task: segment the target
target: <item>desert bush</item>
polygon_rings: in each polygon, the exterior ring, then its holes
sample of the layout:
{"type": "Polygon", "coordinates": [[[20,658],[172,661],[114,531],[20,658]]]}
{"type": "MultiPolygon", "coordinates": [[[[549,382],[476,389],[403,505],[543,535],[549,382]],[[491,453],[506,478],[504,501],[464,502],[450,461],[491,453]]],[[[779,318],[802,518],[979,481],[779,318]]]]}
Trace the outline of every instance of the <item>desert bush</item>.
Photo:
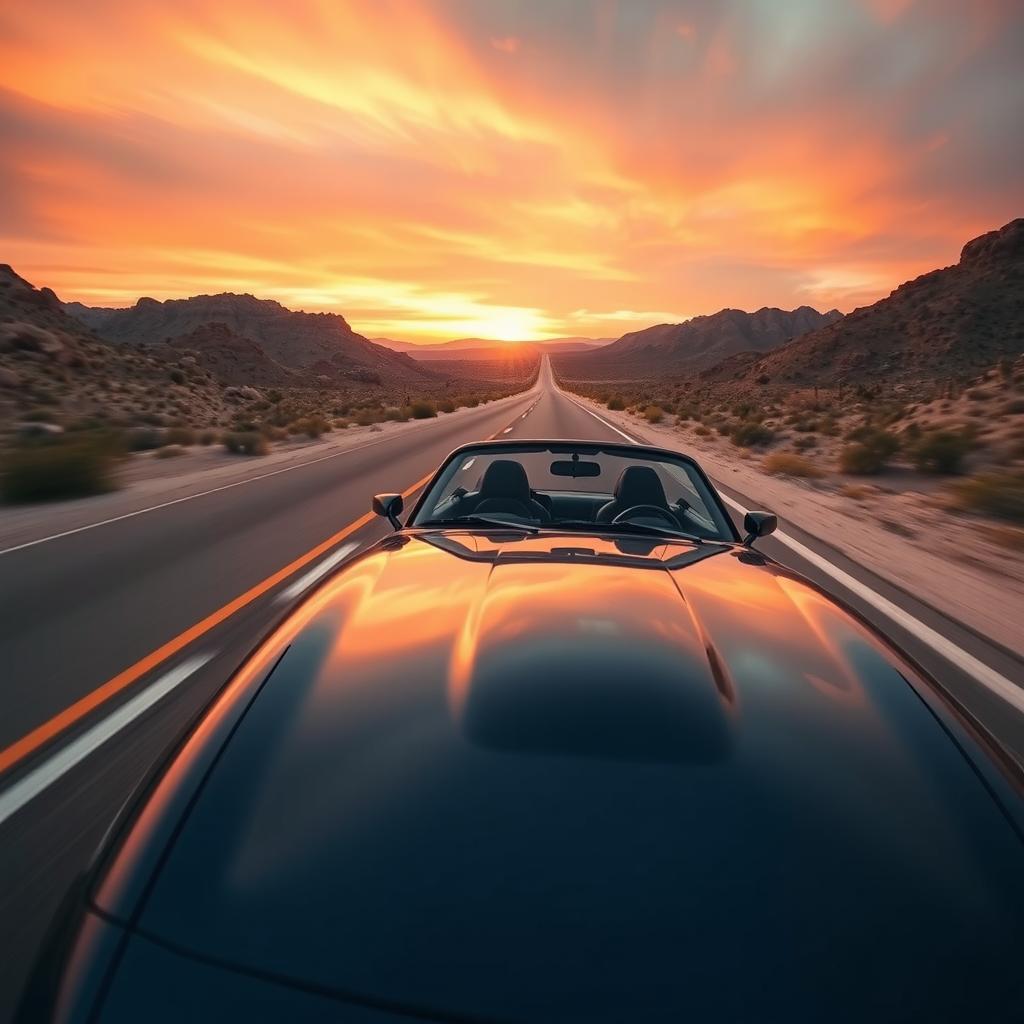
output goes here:
{"type": "Polygon", "coordinates": [[[886,431],[873,428],[862,428],[854,433],[858,440],[842,449],[839,456],[839,467],[842,472],[858,475],[873,475],[882,471],[891,457],[899,448],[899,440],[895,435],[886,431]]]}
{"type": "Polygon", "coordinates": [[[618,411],[622,411],[626,408],[624,399],[618,395],[610,397],[607,401],[606,406],[609,410],[618,411]]]}
{"type": "Polygon", "coordinates": [[[804,451],[816,447],[819,442],[815,434],[811,433],[796,438],[793,443],[795,448],[799,451],[804,451]]]}
{"type": "Polygon", "coordinates": [[[335,419],[333,424],[334,428],[339,430],[346,429],[350,426],[350,422],[346,419],[342,418],[335,419]]]}
{"type": "Polygon", "coordinates": [[[165,444],[167,433],[163,428],[148,426],[146,427],[136,427],[127,431],[125,437],[126,445],[129,451],[145,451],[158,448],[165,444]]]}
{"type": "Polygon", "coordinates": [[[698,436],[706,437],[712,434],[711,429],[703,425],[698,425],[695,429],[694,433],[698,436]]]}
{"type": "Polygon", "coordinates": [[[113,474],[117,453],[116,448],[108,438],[80,437],[71,440],[46,441],[27,444],[9,451],[0,463],[0,492],[5,500],[12,503],[50,500],[86,496],[107,492],[115,488],[113,474]]]}
{"type": "MultiPolygon", "coordinates": [[[[259,432],[269,441],[285,440],[288,436],[288,430],[283,427],[275,425],[269,422],[264,422],[259,425],[259,432]]],[[[244,430],[240,432],[248,432],[250,431],[244,430]]]]}
{"type": "Polygon", "coordinates": [[[775,453],[765,457],[762,463],[762,467],[767,473],[797,477],[812,478],[822,477],[823,472],[813,461],[800,455],[789,453],[775,453]]]}
{"type": "Polygon", "coordinates": [[[404,422],[408,420],[409,416],[408,408],[389,407],[384,410],[384,419],[388,421],[399,422],[404,422]]]}
{"type": "Polygon", "coordinates": [[[198,443],[203,446],[208,446],[214,444],[219,440],[219,436],[215,430],[207,429],[208,430],[201,431],[198,436],[198,443]]]}
{"type": "Polygon", "coordinates": [[[450,413],[454,412],[456,407],[454,402],[450,399],[442,399],[437,404],[437,411],[443,413],[450,413]]]}
{"type": "Polygon", "coordinates": [[[413,419],[424,419],[436,417],[437,411],[433,403],[426,400],[416,400],[411,403],[408,410],[409,416],[413,419]]]}
{"type": "Polygon", "coordinates": [[[957,504],[962,508],[1019,523],[1024,522],[1024,473],[1017,471],[994,471],[977,475],[954,485],[953,492],[957,504]]]}
{"type": "Polygon", "coordinates": [[[921,436],[909,449],[909,454],[916,468],[919,472],[942,474],[955,474],[961,471],[963,459],[972,448],[972,440],[968,434],[942,430],[936,430],[921,436]]]}
{"type": "Polygon", "coordinates": [[[1009,414],[1013,415],[1020,414],[1024,414],[1024,399],[1017,398],[1009,401],[1005,404],[1001,410],[1003,414],[1009,414]]]}
{"type": "Polygon", "coordinates": [[[973,401],[987,401],[991,396],[989,392],[981,388],[974,388],[968,390],[966,393],[967,398],[973,401]]]}
{"type": "Polygon", "coordinates": [[[170,427],[166,434],[165,440],[167,445],[175,445],[190,446],[196,443],[196,432],[191,428],[186,426],[170,427]]]}
{"type": "Polygon", "coordinates": [[[663,409],[656,405],[649,405],[644,409],[643,414],[648,423],[655,424],[660,423],[664,417],[664,413],[663,409]]]}
{"type": "Polygon", "coordinates": [[[462,399],[457,403],[460,405],[469,408],[475,408],[480,404],[479,399],[475,396],[469,396],[469,397],[462,399]]]}
{"type": "Polygon", "coordinates": [[[265,455],[269,450],[268,442],[261,433],[255,431],[235,432],[226,433],[223,438],[223,443],[227,451],[233,454],[246,455],[265,455]]]}
{"type": "Polygon", "coordinates": [[[187,377],[184,371],[177,368],[172,368],[169,373],[169,377],[172,382],[179,385],[183,385],[186,383],[187,377]]]}
{"type": "Polygon", "coordinates": [[[180,456],[185,454],[183,447],[177,444],[170,444],[155,450],[154,457],[160,459],[166,459],[180,456]]]}
{"type": "Polygon", "coordinates": [[[288,425],[287,430],[289,434],[296,435],[302,434],[311,439],[316,439],[331,428],[324,418],[318,415],[314,415],[299,419],[288,425]]]}
{"type": "Polygon", "coordinates": [[[766,445],[774,439],[774,430],[754,421],[745,421],[736,426],[729,434],[732,443],[741,447],[750,447],[766,445]]]}

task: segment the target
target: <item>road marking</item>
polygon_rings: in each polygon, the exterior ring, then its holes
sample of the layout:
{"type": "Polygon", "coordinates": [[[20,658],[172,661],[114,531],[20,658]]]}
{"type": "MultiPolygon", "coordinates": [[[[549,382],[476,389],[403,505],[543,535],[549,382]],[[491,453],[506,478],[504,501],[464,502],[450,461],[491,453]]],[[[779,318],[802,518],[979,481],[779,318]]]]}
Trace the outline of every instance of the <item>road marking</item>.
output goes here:
{"type": "MultiPolygon", "coordinates": [[[[777,531],[771,535],[799,556],[825,573],[847,590],[853,593],[948,661],[1019,711],[1024,711],[1024,689],[1013,682],[932,628],[785,532],[777,531]]],[[[571,402],[634,444],[640,443],[592,411],[570,398],[571,402]]],[[[749,510],[720,491],[722,499],[739,513],[744,516],[749,510]]]]}
{"type": "MultiPolygon", "coordinates": [[[[15,545],[0,550],[0,556],[104,526],[153,512],[185,502],[228,490],[316,464],[395,440],[409,431],[405,431],[400,434],[395,434],[350,448],[334,452],[306,461],[216,487],[210,489],[102,520],[15,545]]],[[[494,411],[492,405],[488,411],[494,411]]]]}
{"type": "Polygon", "coordinates": [[[510,427],[507,427],[509,428],[505,428],[502,432],[502,434],[508,434],[514,428],[510,427]]]}
{"type": "Polygon", "coordinates": [[[578,402],[562,391],[563,396],[569,399],[570,402],[599,421],[605,426],[612,430],[633,444],[639,444],[639,442],[599,415],[578,402]]]}
{"type": "Polygon", "coordinates": [[[149,686],[64,747],[0,795],[0,825],[43,791],[77,765],[123,728],[128,725],[213,658],[214,652],[195,655],[160,677],[149,686]]]}
{"type": "Polygon", "coordinates": [[[343,545],[314,568],[284,590],[275,599],[275,603],[282,603],[293,600],[324,576],[333,568],[359,547],[358,542],[350,542],[343,545]]]}
{"type": "MultiPolygon", "coordinates": [[[[338,532],[195,624],[98,687],[9,746],[0,751],[0,774],[36,750],[127,687],[246,606],[376,518],[375,514],[371,512],[358,518],[338,532]]],[[[429,473],[402,493],[407,498],[425,484],[434,474],[429,473]]]]}

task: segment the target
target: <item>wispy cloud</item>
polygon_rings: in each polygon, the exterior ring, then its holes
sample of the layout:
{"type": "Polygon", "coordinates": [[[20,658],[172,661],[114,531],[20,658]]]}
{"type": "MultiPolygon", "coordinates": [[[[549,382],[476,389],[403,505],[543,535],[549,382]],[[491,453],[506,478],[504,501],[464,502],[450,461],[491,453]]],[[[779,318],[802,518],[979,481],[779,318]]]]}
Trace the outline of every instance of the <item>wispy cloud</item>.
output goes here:
{"type": "Polygon", "coordinates": [[[428,338],[487,333],[532,337],[563,333],[606,334],[730,306],[817,304],[847,309],[886,293],[903,279],[954,260],[964,239],[1019,215],[1024,140],[1017,123],[1024,96],[1024,8],[996,0],[865,0],[795,5],[634,1],[629,4],[511,5],[495,0],[358,0],[329,6],[313,0],[181,0],[172,7],[154,0],[41,0],[31,7],[8,5],[0,14],[0,241],[4,261],[69,297],[114,303],[231,288],[271,295],[292,306],[340,310],[364,332],[428,338]]]}

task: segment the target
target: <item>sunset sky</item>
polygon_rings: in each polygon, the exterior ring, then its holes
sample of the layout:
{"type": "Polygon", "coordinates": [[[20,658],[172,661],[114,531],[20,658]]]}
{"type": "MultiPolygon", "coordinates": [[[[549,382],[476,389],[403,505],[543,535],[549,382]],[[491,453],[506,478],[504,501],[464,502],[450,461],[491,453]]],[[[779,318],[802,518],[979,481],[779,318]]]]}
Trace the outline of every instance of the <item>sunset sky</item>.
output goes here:
{"type": "Polygon", "coordinates": [[[878,298],[909,277],[955,261],[964,241],[1024,213],[1024,5],[1017,0],[729,0],[686,3],[637,0],[364,0],[173,0],[39,0],[0,8],[0,261],[63,297],[103,306],[221,291],[248,291],[295,308],[342,312],[362,334],[426,341],[470,335],[522,339],[561,335],[609,336],[730,306],[752,310],[764,305],[852,308],[878,298]]]}

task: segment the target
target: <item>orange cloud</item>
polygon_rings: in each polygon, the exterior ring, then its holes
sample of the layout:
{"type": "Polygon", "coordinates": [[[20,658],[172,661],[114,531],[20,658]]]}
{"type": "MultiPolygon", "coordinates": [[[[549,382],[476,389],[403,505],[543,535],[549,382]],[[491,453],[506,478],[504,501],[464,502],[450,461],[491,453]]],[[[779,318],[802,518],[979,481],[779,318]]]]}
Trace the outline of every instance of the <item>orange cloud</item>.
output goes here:
{"type": "Polygon", "coordinates": [[[152,0],[98,0],[90,5],[43,0],[0,12],[0,258],[66,297],[109,304],[232,288],[270,296],[295,307],[340,310],[363,332],[426,340],[497,332],[528,338],[564,333],[605,336],[726,306],[854,305],[880,296],[908,277],[954,260],[962,241],[1019,214],[1019,184],[1013,171],[1024,159],[1016,117],[1024,76],[1012,43],[1024,14],[998,2],[917,4],[886,0],[818,5],[808,18],[781,5],[755,9],[733,1],[694,10],[681,22],[674,3],[580,5],[562,16],[549,5],[361,0],[331,6],[314,0],[183,0],[170,7],[152,0]]]}

